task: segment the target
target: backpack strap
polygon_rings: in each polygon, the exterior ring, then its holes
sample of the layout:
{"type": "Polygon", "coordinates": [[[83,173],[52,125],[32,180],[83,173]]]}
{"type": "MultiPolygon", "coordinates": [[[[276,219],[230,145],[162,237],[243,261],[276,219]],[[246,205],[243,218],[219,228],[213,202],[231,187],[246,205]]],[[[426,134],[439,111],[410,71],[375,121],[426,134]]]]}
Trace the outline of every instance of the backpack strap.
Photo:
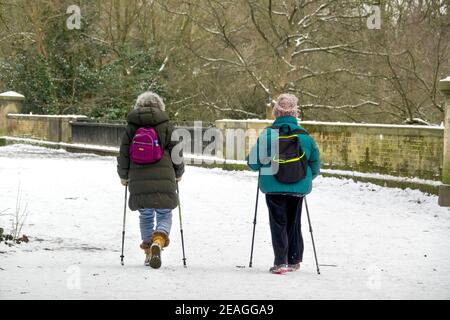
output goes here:
{"type": "MultiPolygon", "coordinates": [[[[306,130],[300,129],[290,130],[288,126],[289,131],[288,130],[288,134],[294,134],[292,135],[302,134],[309,135],[309,134],[306,130]]],[[[286,124],[285,124],[280,127],[276,126],[269,126],[264,129],[279,129],[282,127],[287,126],[286,124]]],[[[271,139],[271,130],[267,130],[266,134],[269,142],[271,139]]],[[[272,150],[271,151],[271,146],[270,142],[267,146],[267,150],[268,154],[271,154],[272,150]]],[[[259,143],[257,144],[257,148],[259,148],[259,143]]],[[[258,155],[259,153],[259,149],[258,150],[258,155]]]]}

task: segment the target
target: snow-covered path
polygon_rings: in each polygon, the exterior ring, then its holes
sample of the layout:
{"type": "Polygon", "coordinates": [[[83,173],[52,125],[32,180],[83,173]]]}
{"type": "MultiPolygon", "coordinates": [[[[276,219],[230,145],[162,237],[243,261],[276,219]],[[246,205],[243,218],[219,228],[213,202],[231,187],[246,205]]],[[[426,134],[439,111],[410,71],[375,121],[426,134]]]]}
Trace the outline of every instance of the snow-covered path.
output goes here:
{"type": "MultiPolygon", "coordinates": [[[[174,211],[174,221],[171,245],[163,253],[163,268],[155,270],[143,266],[143,255],[138,246],[139,242],[138,213],[128,211],[125,262],[125,266],[120,265],[120,252],[124,191],[115,172],[115,158],[76,154],[36,147],[15,145],[0,148],[0,212],[7,208],[15,208],[17,189],[20,183],[24,205],[28,203],[30,213],[23,230],[32,242],[10,247],[0,243],[0,299],[18,298],[23,299],[244,299],[369,299],[373,298],[402,299],[450,299],[450,209],[437,207],[437,198],[416,191],[384,188],[370,184],[320,177],[315,182],[315,189],[308,199],[322,274],[316,274],[306,215],[302,218],[305,243],[305,254],[301,272],[275,277],[267,272],[273,260],[267,212],[262,195],[260,199],[253,269],[235,267],[248,265],[257,176],[250,172],[230,172],[189,166],[180,186],[188,268],[183,268],[178,219],[178,211],[174,211]]],[[[9,229],[9,215],[0,217],[0,225],[9,229]]]]}

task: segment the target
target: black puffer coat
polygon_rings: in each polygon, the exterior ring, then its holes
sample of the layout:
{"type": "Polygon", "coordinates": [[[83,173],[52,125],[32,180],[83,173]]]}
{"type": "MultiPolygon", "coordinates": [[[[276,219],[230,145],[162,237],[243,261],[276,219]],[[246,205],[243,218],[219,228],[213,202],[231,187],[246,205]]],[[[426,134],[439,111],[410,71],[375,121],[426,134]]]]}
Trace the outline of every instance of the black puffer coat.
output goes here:
{"type": "Polygon", "coordinates": [[[181,177],[184,172],[184,163],[175,165],[171,159],[171,152],[178,142],[172,142],[171,138],[174,127],[170,122],[166,114],[158,108],[154,107],[136,108],[128,114],[128,124],[120,146],[120,154],[117,159],[118,163],[117,170],[121,179],[129,179],[129,189],[130,193],[129,206],[131,210],[137,210],[141,208],[159,208],[174,209],[178,204],[178,197],[176,191],[176,183],[175,178],[181,177]],[[161,144],[164,148],[164,156],[159,162],[147,165],[139,165],[130,161],[129,154],[129,148],[133,138],[138,127],[149,126],[153,127],[156,131],[161,144]]]}

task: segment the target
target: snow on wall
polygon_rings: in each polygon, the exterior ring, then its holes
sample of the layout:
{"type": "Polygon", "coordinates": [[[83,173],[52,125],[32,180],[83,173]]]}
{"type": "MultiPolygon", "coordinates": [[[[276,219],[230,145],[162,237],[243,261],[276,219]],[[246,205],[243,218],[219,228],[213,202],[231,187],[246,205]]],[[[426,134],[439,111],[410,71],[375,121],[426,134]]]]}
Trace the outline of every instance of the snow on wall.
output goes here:
{"type": "Polygon", "coordinates": [[[19,93],[12,91],[8,91],[0,94],[0,97],[5,98],[17,98],[24,99],[25,97],[25,96],[19,93]]]}
{"type": "Polygon", "coordinates": [[[66,118],[75,119],[83,119],[87,118],[86,116],[82,115],[49,115],[35,114],[29,113],[31,114],[20,114],[10,113],[9,112],[8,117],[15,118],[39,118],[43,119],[50,118],[59,118],[68,119],[66,118]]]}

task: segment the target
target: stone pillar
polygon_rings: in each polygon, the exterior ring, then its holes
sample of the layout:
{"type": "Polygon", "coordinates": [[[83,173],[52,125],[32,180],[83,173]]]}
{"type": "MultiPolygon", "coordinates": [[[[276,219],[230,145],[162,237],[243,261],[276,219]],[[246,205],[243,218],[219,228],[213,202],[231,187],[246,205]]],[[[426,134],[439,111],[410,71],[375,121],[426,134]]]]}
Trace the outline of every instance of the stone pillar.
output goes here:
{"type": "Polygon", "coordinates": [[[24,96],[18,93],[11,91],[0,94],[0,136],[7,135],[7,113],[18,113],[21,111],[23,104],[24,96]]]}
{"type": "Polygon", "coordinates": [[[441,206],[450,207],[450,76],[445,79],[440,80],[439,88],[444,95],[446,99],[445,118],[444,122],[445,126],[444,133],[443,159],[442,176],[442,180],[443,184],[440,186],[439,193],[439,205],[441,206]]]}

